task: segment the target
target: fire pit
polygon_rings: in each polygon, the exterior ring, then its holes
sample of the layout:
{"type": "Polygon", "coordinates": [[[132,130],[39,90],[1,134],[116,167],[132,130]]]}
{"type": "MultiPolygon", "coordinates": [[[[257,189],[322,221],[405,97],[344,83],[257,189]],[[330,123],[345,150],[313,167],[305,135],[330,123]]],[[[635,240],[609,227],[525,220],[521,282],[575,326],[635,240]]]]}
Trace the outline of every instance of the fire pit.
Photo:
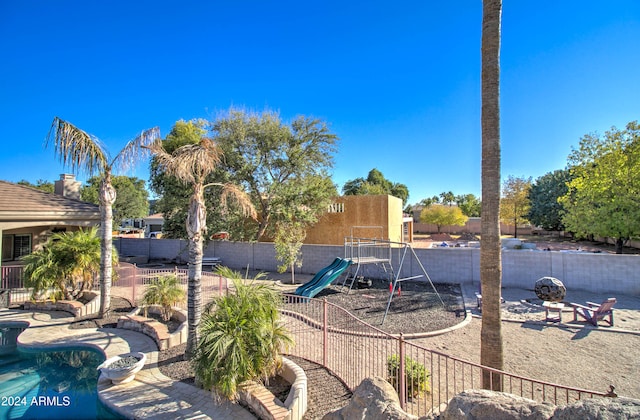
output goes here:
{"type": "Polygon", "coordinates": [[[98,367],[102,375],[108,379],[114,384],[118,384],[130,382],[135,378],[135,374],[141,370],[146,361],[146,354],[139,352],[133,352],[112,357],[108,359],[100,365],[98,367]]]}

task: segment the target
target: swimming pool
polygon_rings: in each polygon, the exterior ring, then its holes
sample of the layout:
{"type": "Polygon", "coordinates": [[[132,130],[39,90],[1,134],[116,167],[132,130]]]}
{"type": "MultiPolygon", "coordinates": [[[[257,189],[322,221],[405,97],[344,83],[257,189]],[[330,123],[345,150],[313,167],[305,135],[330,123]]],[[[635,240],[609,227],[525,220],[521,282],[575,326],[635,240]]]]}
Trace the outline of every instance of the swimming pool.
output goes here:
{"type": "Polygon", "coordinates": [[[70,347],[42,350],[32,350],[26,351],[16,348],[15,339],[25,327],[0,325],[0,400],[0,420],[9,419],[123,419],[105,407],[99,400],[97,394],[97,381],[100,374],[96,367],[106,359],[98,350],[86,347],[70,347]]]}

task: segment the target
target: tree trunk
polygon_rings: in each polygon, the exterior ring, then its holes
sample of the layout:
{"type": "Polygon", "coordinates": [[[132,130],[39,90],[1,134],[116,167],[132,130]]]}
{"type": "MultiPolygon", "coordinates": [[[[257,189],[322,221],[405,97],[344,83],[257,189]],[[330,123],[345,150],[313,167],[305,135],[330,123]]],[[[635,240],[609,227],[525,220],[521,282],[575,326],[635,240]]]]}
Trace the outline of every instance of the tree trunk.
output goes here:
{"type": "Polygon", "coordinates": [[[203,233],[206,228],[206,208],[204,200],[203,189],[202,185],[194,185],[194,194],[190,201],[186,224],[188,236],[189,256],[188,285],[188,329],[187,344],[185,352],[185,358],[190,359],[195,355],[199,339],[199,327],[202,311],[201,277],[202,269],[203,243],[203,233]]]}
{"type": "Polygon", "coordinates": [[[625,240],[622,238],[618,237],[617,239],[616,237],[615,252],[617,254],[622,254],[623,252],[623,248],[625,240]]]}
{"type": "Polygon", "coordinates": [[[112,206],[116,198],[116,192],[111,183],[111,174],[106,172],[100,186],[100,195],[99,199],[100,203],[101,219],[100,237],[101,241],[100,276],[100,291],[101,295],[100,300],[99,317],[103,318],[110,308],[110,299],[112,279],[113,264],[112,259],[112,235],[113,221],[112,206]]]}
{"type": "MultiPolygon", "coordinates": [[[[499,60],[501,29],[501,0],[483,0],[482,42],[482,176],[481,246],[480,265],[481,291],[483,298],[481,337],[481,364],[499,370],[503,370],[503,349],[501,327],[501,310],[500,306],[502,269],[501,264],[500,228],[499,220],[500,208],[500,125],[499,82],[500,67],[499,60]]],[[[483,371],[483,388],[502,391],[502,376],[483,371]]]]}

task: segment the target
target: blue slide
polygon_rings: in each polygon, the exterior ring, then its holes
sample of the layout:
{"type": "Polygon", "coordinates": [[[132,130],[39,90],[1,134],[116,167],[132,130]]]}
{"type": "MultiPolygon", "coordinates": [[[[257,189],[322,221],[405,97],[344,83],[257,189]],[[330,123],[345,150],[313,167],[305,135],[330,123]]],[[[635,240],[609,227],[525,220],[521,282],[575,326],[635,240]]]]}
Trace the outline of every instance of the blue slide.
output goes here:
{"type": "Polygon", "coordinates": [[[310,281],[298,287],[295,293],[297,295],[308,297],[313,297],[329,285],[351,265],[351,261],[346,259],[337,258],[328,266],[319,271],[310,281]]]}

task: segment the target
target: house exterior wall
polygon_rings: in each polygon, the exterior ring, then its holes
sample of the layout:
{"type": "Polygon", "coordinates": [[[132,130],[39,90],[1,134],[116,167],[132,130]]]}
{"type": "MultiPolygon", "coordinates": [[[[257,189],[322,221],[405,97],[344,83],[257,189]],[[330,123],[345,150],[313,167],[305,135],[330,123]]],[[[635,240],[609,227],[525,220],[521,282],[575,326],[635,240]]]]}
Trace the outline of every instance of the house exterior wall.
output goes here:
{"type": "Polygon", "coordinates": [[[308,230],[305,244],[324,244],[343,245],[345,237],[349,236],[387,239],[398,242],[402,240],[402,200],[396,197],[385,195],[355,195],[337,197],[330,207],[330,211],[324,214],[316,224],[308,230]]]}

